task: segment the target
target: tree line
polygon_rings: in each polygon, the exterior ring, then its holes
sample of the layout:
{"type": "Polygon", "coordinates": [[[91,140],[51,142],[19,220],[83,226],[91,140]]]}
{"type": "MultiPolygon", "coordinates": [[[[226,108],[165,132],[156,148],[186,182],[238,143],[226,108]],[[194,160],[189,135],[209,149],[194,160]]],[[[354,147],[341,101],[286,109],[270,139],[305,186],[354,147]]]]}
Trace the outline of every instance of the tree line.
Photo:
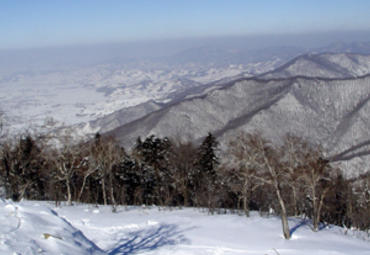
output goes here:
{"type": "Polygon", "coordinates": [[[263,214],[275,214],[281,216],[284,237],[290,239],[290,232],[288,221],[288,216],[305,216],[312,220],[312,230],[318,231],[322,222],[365,230],[370,230],[370,175],[366,174],[354,179],[344,179],[339,168],[334,167],[330,161],[326,159],[322,148],[294,135],[286,135],[280,145],[274,144],[259,133],[241,133],[231,140],[222,153],[215,137],[210,132],[199,145],[167,138],[162,138],[152,135],[144,139],[138,138],[132,151],[128,152],[112,138],[97,134],[89,141],[74,141],[69,135],[58,139],[58,143],[51,143],[49,138],[41,135],[25,135],[11,139],[3,139],[0,149],[0,184],[3,188],[5,197],[17,201],[22,199],[64,201],[70,205],[77,202],[111,205],[115,212],[117,205],[139,205],[182,206],[208,208],[211,213],[218,211],[222,208],[249,215],[249,210],[256,210],[263,214]]]}

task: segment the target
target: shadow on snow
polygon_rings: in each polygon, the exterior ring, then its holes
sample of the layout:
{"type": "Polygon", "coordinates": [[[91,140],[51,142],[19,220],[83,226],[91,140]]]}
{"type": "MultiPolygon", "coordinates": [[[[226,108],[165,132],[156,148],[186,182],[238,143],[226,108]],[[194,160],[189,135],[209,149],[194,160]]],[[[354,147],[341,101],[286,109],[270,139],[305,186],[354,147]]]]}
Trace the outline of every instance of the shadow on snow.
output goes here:
{"type": "Polygon", "coordinates": [[[120,254],[125,255],[138,253],[147,251],[151,251],[163,247],[176,245],[182,243],[188,243],[189,241],[181,234],[185,231],[190,229],[180,230],[178,226],[174,224],[161,224],[151,228],[128,233],[127,238],[124,238],[119,241],[117,246],[111,250],[107,252],[110,255],[116,255],[120,254]]]}
{"type": "MultiPolygon", "coordinates": [[[[308,226],[311,228],[312,222],[310,219],[303,219],[299,221],[295,226],[290,229],[290,235],[294,235],[292,234],[300,228],[307,225],[308,226]]],[[[319,231],[325,228],[327,225],[323,223],[319,223],[319,231]]]]}

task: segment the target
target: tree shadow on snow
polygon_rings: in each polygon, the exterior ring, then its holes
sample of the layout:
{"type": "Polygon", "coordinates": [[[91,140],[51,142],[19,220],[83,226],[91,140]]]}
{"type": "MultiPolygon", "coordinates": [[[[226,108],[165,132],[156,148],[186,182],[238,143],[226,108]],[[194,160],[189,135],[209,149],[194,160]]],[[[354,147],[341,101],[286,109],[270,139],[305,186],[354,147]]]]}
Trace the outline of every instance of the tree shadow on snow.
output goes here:
{"type": "MultiPolygon", "coordinates": [[[[309,219],[302,219],[302,220],[298,222],[295,226],[290,229],[290,235],[294,235],[292,234],[300,228],[307,225],[308,226],[312,229],[312,221],[309,219]]],[[[319,229],[318,229],[319,231],[325,228],[326,226],[327,228],[327,225],[323,223],[319,223],[319,229]]]]}
{"type": "Polygon", "coordinates": [[[163,247],[168,246],[172,246],[183,243],[187,243],[190,241],[184,237],[182,233],[190,229],[185,229],[181,230],[177,225],[173,224],[161,224],[152,228],[128,233],[128,237],[120,240],[117,246],[108,252],[109,255],[116,255],[120,254],[125,255],[138,253],[147,251],[151,251],[163,247]]]}

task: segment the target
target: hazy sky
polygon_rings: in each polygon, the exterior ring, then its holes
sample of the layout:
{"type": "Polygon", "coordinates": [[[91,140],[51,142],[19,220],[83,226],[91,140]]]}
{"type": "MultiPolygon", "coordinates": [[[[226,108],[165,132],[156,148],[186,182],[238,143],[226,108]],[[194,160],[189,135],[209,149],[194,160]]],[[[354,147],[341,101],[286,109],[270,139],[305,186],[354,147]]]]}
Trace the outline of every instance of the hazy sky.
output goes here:
{"type": "Polygon", "coordinates": [[[370,0],[255,0],[251,1],[243,0],[127,0],[23,0],[0,0],[0,49],[38,47],[58,45],[110,42],[117,42],[159,39],[239,35],[282,34],[320,32],[331,31],[370,30],[370,0]]]}

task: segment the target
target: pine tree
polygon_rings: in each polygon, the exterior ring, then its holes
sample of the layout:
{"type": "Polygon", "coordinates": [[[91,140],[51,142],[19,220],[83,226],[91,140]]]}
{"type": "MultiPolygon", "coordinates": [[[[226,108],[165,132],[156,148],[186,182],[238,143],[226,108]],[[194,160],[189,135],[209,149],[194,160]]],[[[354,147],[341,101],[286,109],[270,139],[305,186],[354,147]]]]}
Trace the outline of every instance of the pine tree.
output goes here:
{"type": "Polygon", "coordinates": [[[142,170],[144,175],[146,176],[145,189],[152,188],[154,193],[153,195],[155,198],[153,202],[156,202],[163,206],[168,194],[169,175],[168,172],[169,159],[168,161],[171,145],[170,140],[166,137],[162,139],[155,136],[151,135],[142,142],[139,137],[135,148],[135,152],[136,156],[143,164],[142,170]]]}
{"type": "Polygon", "coordinates": [[[194,186],[196,194],[195,195],[198,199],[197,203],[203,206],[205,205],[212,209],[213,205],[213,202],[211,198],[215,198],[214,194],[217,183],[216,169],[219,164],[219,159],[216,154],[218,143],[215,137],[209,132],[207,136],[203,141],[198,150],[198,158],[196,162],[195,171],[192,177],[192,183],[194,186]]]}
{"type": "Polygon", "coordinates": [[[1,178],[5,184],[7,198],[8,197],[14,200],[20,200],[23,198],[31,199],[42,198],[45,196],[45,191],[46,175],[44,172],[46,161],[43,157],[42,152],[37,143],[29,134],[24,137],[21,137],[17,143],[13,145],[9,144],[4,145],[2,156],[0,170],[1,168],[1,178]]]}
{"type": "Polygon", "coordinates": [[[199,157],[198,166],[203,173],[208,176],[210,176],[213,178],[216,174],[215,170],[216,168],[219,164],[219,159],[216,155],[216,151],[218,146],[218,143],[215,137],[210,133],[209,132],[207,136],[204,140],[200,146],[199,151],[199,157]]]}
{"type": "Polygon", "coordinates": [[[142,177],[140,169],[140,164],[136,161],[127,155],[123,157],[123,158],[119,165],[117,165],[117,169],[114,173],[114,176],[117,182],[121,189],[121,203],[125,204],[132,205],[136,204],[136,198],[135,194],[136,194],[141,185],[142,177]]]}

